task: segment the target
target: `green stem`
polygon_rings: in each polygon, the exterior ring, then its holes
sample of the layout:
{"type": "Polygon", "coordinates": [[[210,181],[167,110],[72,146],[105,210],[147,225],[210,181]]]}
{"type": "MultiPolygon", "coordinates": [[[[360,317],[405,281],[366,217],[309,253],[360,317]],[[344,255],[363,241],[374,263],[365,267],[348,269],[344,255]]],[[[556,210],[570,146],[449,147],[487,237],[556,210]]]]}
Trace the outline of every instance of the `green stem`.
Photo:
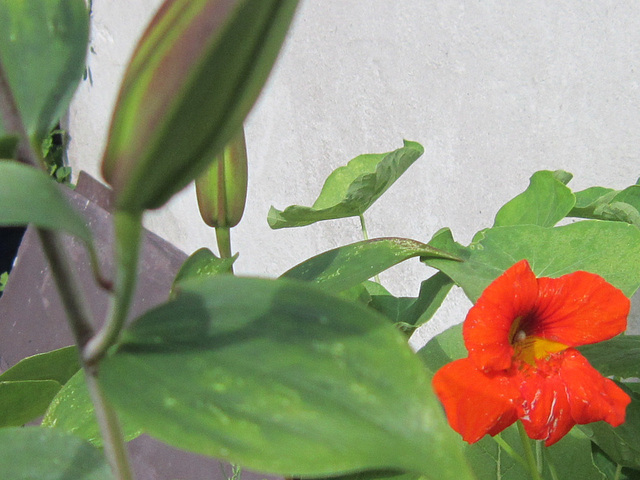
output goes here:
{"type": "Polygon", "coordinates": [[[526,433],[524,427],[520,421],[517,422],[519,435],[522,443],[529,471],[533,480],[542,480],[541,474],[537,467],[537,463],[531,446],[530,440],[526,433]]]}
{"type": "Polygon", "coordinates": [[[524,458],[520,455],[502,438],[500,434],[498,434],[492,437],[497,444],[513,459],[522,465],[526,469],[528,469],[528,465],[524,458]]]}
{"type": "Polygon", "coordinates": [[[617,464],[616,471],[615,470],[614,480],[619,480],[621,477],[622,470],[623,466],[621,464],[617,464]]]}
{"type": "Polygon", "coordinates": [[[104,453],[117,480],[133,480],[133,475],[131,469],[123,435],[118,418],[115,412],[104,396],[103,392],[98,380],[96,369],[85,366],[84,370],[85,374],[85,379],[94,407],[95,412],[100,428],[103,441],[104,453]]]}
{"type": "Polygon", "coordinates": [[[45,255],[49,263],[52,275],[66,312],[69,323],[77,345],[81,348],[88,342],[93,335],[93,328],[92,315],[84,293],[79,284],[63,245],[63,241],[59,233],[49,230],[37,229],[45,255]]]}
{"type": "Polygon", "coordinates": [[[544,460],[551,474],[552,480],[560,480],[556,469],[550,457],[548,449],[547,449],[543,444],[542,449],[544,456],[544,460]]]}
{"type": "Polygon", "coordinates": [[[543,443],[540,441],[536,441],[535,443],[536,457],[536,467],[538,472],[542,472],[543,468],[543,456],[542,458],[543,452],[543,443]]]}
{"type": "Polygon", "coordinates": [[[113,216],[114,222],[115,246],[115,278],[114,293],[111,300],[110,312],[105,323],[100,330],[88,343],[83,352],[83,357],[88,365],[94,365],[104,356],[109,348],[116,343],[126,320],[135,290],[137,278],[137,269],[140,246],[142,226],[142,213],[133,213],[122,211],[116,211],[113,216]]]}
{"type": "Polygon", "coordinates": [[[231,258],[232,254],[230,234],[230,227],[217,227],[215,228],[217,244],[219,252],[221,258],[231,258]]]}
{"type": "MultiPolygon", "coordinates": [[[[53,231],[38,229],[38,233],[55,282],[67,314],[67,318],[78,348],[81,353],[92,340],[94,330],[91,313],[84,292],[81,288],[65,251],[62,236],[58,233],[53,231]]],[[[81,354],[81,360],[97,418],[103,437],[103,446],[112,469],[118,480],[132,480],[132,476],[127,457],[124,442],[115,413],[105,400],[96,378],[97,370],[89,365],[81,354]]],[[[8,83],[2,63],[0,61],[0,117],[8,133],[16,133],[19,139],[17,151],[17,160],[35,167],[46,170],[37,146],[31,145],[14,98],[8,83]]]]}
{"type": "MultiPolygon", "coordinates": [[[[363,237],[365,241],[370,239],[369,238],[368,232],[367,230],[365,220],[363,214],[360,214],[359,216],[363,237]]],[[[381,284],[380,278],[378,274],[377,273],[374,277],[376,283],[381,284]]]]}

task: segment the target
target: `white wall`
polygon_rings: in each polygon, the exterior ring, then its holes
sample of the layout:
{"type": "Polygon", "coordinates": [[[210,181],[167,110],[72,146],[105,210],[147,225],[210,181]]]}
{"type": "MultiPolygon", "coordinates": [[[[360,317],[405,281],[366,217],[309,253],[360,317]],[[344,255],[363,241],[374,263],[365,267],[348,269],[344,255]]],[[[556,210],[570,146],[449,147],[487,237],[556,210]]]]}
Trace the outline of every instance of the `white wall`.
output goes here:
{"type": "MultiPolygon", "coordinates": [[[[492,0],[302,0],[295,22],[272,76],[246,124],[250,169],[249,198],[245,217],[233,234],[234,249],[241,253],[236,269],[241,273],[275,276],[315,253],[361,239],[357,219],[326,222],[299,229],[271,231],[265,221],[269,206],[311,205],[329,172],[361,153],[389,151],[401,146],[403,138],[423,143],[426,153],[367,214],[370,236],[403,236],[425,241],[441,227],[450,226],[457,240],[468,244],[474,232],[491,224],[498,207],[528,186],[528,177],[538,169],[564,169],[574,173],[573,189],[597,185],[622,188],[637,181],[640,150],[640,4],[631,0],[502,1],[492,0]]],[[[94,84],[82,84],[70,113],[70,160],[75,171],[81,168],[96,176],[111,108],[128,56],[159,0],[94,0],[93,53],[89,60],[94,84]]],[[[148,216],[146,225],[188,253],[203,245],[215,249],[214,233],[199,220],[193,191],[187,190],[163,209],[148,216]]],[[[416,294],[420,283],[430,272],[415,259],[382,275],[383,283],[396,295],[416,294]]],[[[439,313],[438,322],[453,323],[462,321],[469,304],[458,291],[439,313]]]]}

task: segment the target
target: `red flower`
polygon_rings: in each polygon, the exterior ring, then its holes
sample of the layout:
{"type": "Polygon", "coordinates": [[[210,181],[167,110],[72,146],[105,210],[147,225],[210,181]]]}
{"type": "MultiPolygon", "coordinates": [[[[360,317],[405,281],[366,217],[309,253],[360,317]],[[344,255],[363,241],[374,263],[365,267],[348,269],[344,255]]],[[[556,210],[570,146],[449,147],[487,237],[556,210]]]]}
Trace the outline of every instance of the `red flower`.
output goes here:
{"type": "Polygon", "coordinates": [[[445,409],[450,424],[468,443],[474,443],[486,434],[495,435],[516,421],[521,420],[529,437],[544,441],[548,446],[558,441],[575,425],[603,420],[615,427],[623,423],[630,398],[612,381],[604,377],[573,347],[607,340],[624,331],[630,303],[625,295],[598,275],[580,271],[557,278],[535,277],[527,261],[522,259],[489,285],[469,312],[463,326],[463,335],[469,357],[452,362],[440,369],[433,378],[433,386],[445,409]]]}

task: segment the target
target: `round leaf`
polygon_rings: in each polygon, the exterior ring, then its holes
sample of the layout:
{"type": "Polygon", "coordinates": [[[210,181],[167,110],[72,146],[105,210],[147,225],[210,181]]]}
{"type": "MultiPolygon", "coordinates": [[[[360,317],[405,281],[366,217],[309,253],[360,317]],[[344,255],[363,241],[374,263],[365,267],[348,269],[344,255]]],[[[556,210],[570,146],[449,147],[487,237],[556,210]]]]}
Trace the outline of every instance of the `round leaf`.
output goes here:
{"type": "Polygon", "coordinates": [[[640,285],[640,271],[637,267],[640,262],[640,232],[636,227],[623,223],[591,220],[553,228],[545,228],[534,225],[496,227],[479,232],[467,248],[454,241],[449,230],[440,230],[428,244],[463,259],[463,261],[453,261],[436,258],[422,259],[426,264],[442,271],[462,287],[469,298],[474,302],[489,284],[508,268],[521,259],[527,259],[537,276],[556,277],[579,270],[597,273],[630,297],[640,285]]]}

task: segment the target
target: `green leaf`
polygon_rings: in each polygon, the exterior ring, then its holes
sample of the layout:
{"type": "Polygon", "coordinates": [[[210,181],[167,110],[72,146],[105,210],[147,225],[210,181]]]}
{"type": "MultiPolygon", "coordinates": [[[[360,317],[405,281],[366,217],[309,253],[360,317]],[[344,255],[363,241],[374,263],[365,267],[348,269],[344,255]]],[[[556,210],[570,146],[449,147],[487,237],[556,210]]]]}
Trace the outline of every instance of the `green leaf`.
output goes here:
{"type": "Polygon", "coordinates": [[[464,260],[460,262],[434,258],[422,259],[426,264],[442,271],[463,288],[467,296],[474,302],[491,282],[517,261],[526,258],[537,276],[557,277],[578,270],[588,271],[599,275],[631,297],[640,284],[640,271],[636,267],[640,262],[640,231],[635,227],[621,223],[591,220],[553,228],[547,228],[531,225],[496,227],[479,232],[468,248],[456,243],[448,229],[438,231],[428,244],[464,260]]]}
{"type": "Polygon", "coordinates": [[[76,437],[57,431],[36,427],[26,428],[8,428],[0,429],[0,479],[20,480],[112,480],[111,471],[102,453],[76,437]]]}
{"type": "Polygon", "coordinates": [[[601,449],[595,444],[591,442],[592,450],[592,456],[593,462],[597,469],[604,475],[607,480],[640,480],[640,471],[626,467],[620,469],[620,466],[615,462],[601,449]]]}
{"type": "Polygon", "coordinates": [[[0,216],[0,226],[20,226],[32,223],[41,228],[62,231],[76,236],[82,240],[88,245],[92,245],[92,236],[84,218],[74,210],[65,197],[61,189],[65,188],[58,184],[44,172],[26,165],[8,160],[0,160],[0,216]]]}
{"type": "Polygon", "coordinates": [[[76,347],[67,347],[49,352],[32,356],[24,359],[0,375],[0,426],[17,426],[22,425],[43,415],[51,402],[62,387],[79,368],[79,362],[76,347]]]}
{"type": "Polygon", "coordinates": [[[627,388],[622,384],[618,383],[632,399],[631,403],[627,406],[625,423],[615,428],[604,422],[598,422],[579,426],[579,428],[589,436],[591,440],[597,444],[613,461],[625,467],[640,469],[640,436],[637,435],[640,430],[640,395],[627,388]]]}
{"type": "Polygon", "coordinates": [[[601,187],[593,187],[576,193],[577,202],[575,208],[574,207],[568,216],[626,222],[640,228],[640,185],[633,185],[623,190],[618,191],[601,187]]]}
{"type": "Polygon", "coordinates": [[[228,258],[221,259],[214,254],[207,248],[200,248],[187,258],[180,268],[174,280],[171,290],[171,295],[175,296],[179,289],[179,283],[188,279],[212,276],[223,274],[231,273],[233,264],[236,260],[238,255],[228,258]]]}
{"type": "MultiPolygon", "coordinates": [[[[102,446],[102,438],[99,425],[96,420],[94,407],[88,390],[86,386],[84,372],[80,370],[59,390],[46,409],[41,426],[46,427],[53,427],[75,435],[98,447],[102,446]]],[[[143,432],[133,422],[123,422],[122,426],[124,436],[127,441],[134,439],[143,432]]]]}
{"type": "Polygon", "coordinates": [[[361,215],[423,154],[424,150],[420,144],[404,140],[404,147],[385,154],[368,154],[359,156],[350,161],[347,165],[337,169],[330,174],[325,183],[319,196],[312,207],[294,205],[287,207],[283,212],[271,207],[267,219],[270,227],[274,229],[304,226],[320,221],[361,215]]]}
{"type": "Polygon", "coordinates": [[[274,63],[296,8],[297,0],[175,0],[164,2],[141,39],[125,74],[115,109],[102,165],[103,177],[113,186],[117,208],[133,212],[159,207],[198,176],[241,128],[243,121],[256,99],[274,63]]]}
{"type": "MultiPolygon", "coordinates": [[[[35,137],[36,143],[45,138],[67,108],[84,70],[89,31],[89,16],[84,0],[31,0],[27,2],[20,0],[0,0],[0,58],[28,134],[35,137]]],[[[0,138],[5,134],[0,124],[0,138]]]]}
{"type": "Polygon", "coordinates": [[[0,427],[13,426],[19,426],[29,422],[44,414],[49,404],[60,389],[62,385],[54,380],[30,380],[28,381],[6,381],[0,382],[0,404],[2,407],[0,410],[0,427]]]}
{"type": "MultiPolygon", "coordinates": [[[[318,478],[315,480],[392,480],[418,480],[427,478],[418,473],[401,472],[389,470],[371,470],[369,471],[363,471],[345,475],[318,478]]],[[[303,480],[311,480],[313,479],[306,478],[303,480]]]]}
{"type": "MultiPolygon", "coordinates": [[[[556,478],[564,480],[576,479],[585,480],[603,480],[603,474],[592,464],[590,442],[582,432],[574,428],[556,444],[542,451],[543,478],[547,479],[556,478]],[[550,473],[551,466],[555,471],[555,477],[550,473]]],[[[531,478],[528,469],[523,464],[516,460],[492,438],[488,435],[476,443],[466,446],[465,453],[477,477],[482,479],[519,480],[531,478]]],[[[502,438],[521,459],[524,455],[516,425],[512,425],[500,434],[502,438]]]]}
{"type": "Polygon", "coordinates": [[[40,380],[55,380],[61,385],[65,384],[80,368],[77,350],[76,346],[70,346],[44,353],[31,356],[20,361],[12,367],[0,375],[0,382],[5,381],[40,380]]]}
{"type": "Polygon", "coordinates": [[[227,459],[252,469],[290,475],[330,475],[362,469],[389,468],[420,472],[433,479],[464,479],[471,478],[454,436],[430,387],[429,376],[402,336],[387,320],[360,305],[338,299],[304,283],[287,280],[245,279],[226,275],[183,283],[179,297],[137,319],[124,333],[119,349],[101,365],[101,379],[105,392],[125,420],[132,419],[151,435],[178,448],[227,459]]]}
{"type": "Polygon", "coordinates": [[[423,281],[417,298],[408,313],[408,315],[402,319],[403,322],[411,325],[414,329],[422,325],[431,319],[444,300],[454,284],[451,279],[441,272],[439,272],[424,281],[423,281]]]}
{"type": "MultiPolygon", "coordinates": [[[[560,479],[573,478],[600,480],[602,476],[593,466],[590,459],[590,441],[582,432],[574,428],[561,440],[545,451],[548,456],[547,462],[553,465],[560,479]]],[[[477,478],[484,479],[518,480],[528,477],[527,470],[492,438],[488,435],[476,443],[464,447],[465,454],[477,478]]],[[[462,324],[458,324],[435,336],[417,353],[430,371],[435,372],[448,363],[468,355],[463,343],[462,324]]],[[[521,445],[516,426],[512,425],[501,433],[502,438],[518,455],[523,456],[521,445]]]]}
{"type": "Polygon", "coordinates": [[[414,240],[399,238],[381,238],[357,242],[322,253],[303,262],[284,273],[282,277],[320,284],[325,291],[340,292],[356,285],[401,262],[413,257],[441,257],[449,259],[456,259],[456,257],[414,240]]]}
{"type": "Polygon", "coordinates": [[[0,159],[11,159],[15,157],[16,148],[19,141],[19,137],[15,135],[5,135],[5,130],[2,122],[2,118],[0,114],[0,159]]]}
{"type": "Polygon", "coordinates": [[[417,298],[404,297],[398,298],[389,294],[381,295],[371,295],[369,306],[389,318],[406,334],[411,335],[418,327],[431,319],[444,300],[453,285],[453,281],[443,274],[439,272],[422,282],[419,294],[417,298]]]}
{"type": "Polygon", "coordinates": [[[582,346],[578,348],[583,355],[588,359],[592,366],[606,376],[614,376],[620,378],[627,378],[640,377],[640,336],[634,335],[620,335],[610,340],[590,345],[582,346]]]}
{"type": "Polygon", "coordinates": [[[418,355],[429,370],[434,373],[447,364],[454,360],[467,357],[468,353],[464,345],[462,333],[462,324],[458,324],[449,328],[432,338],[423,348],[418,351],[418,355]]]}
{"type": "Polygon", "coordinates": [[[537,225],[543,227],[552,227],[570,212],[576,201],[575,196],[562,180],[566,179],[567,172],[537,171],[530,179],[530,184],[527,190],[504,205],[498,212],[495,219],[494,226],[526,225],[537,225]]]}

